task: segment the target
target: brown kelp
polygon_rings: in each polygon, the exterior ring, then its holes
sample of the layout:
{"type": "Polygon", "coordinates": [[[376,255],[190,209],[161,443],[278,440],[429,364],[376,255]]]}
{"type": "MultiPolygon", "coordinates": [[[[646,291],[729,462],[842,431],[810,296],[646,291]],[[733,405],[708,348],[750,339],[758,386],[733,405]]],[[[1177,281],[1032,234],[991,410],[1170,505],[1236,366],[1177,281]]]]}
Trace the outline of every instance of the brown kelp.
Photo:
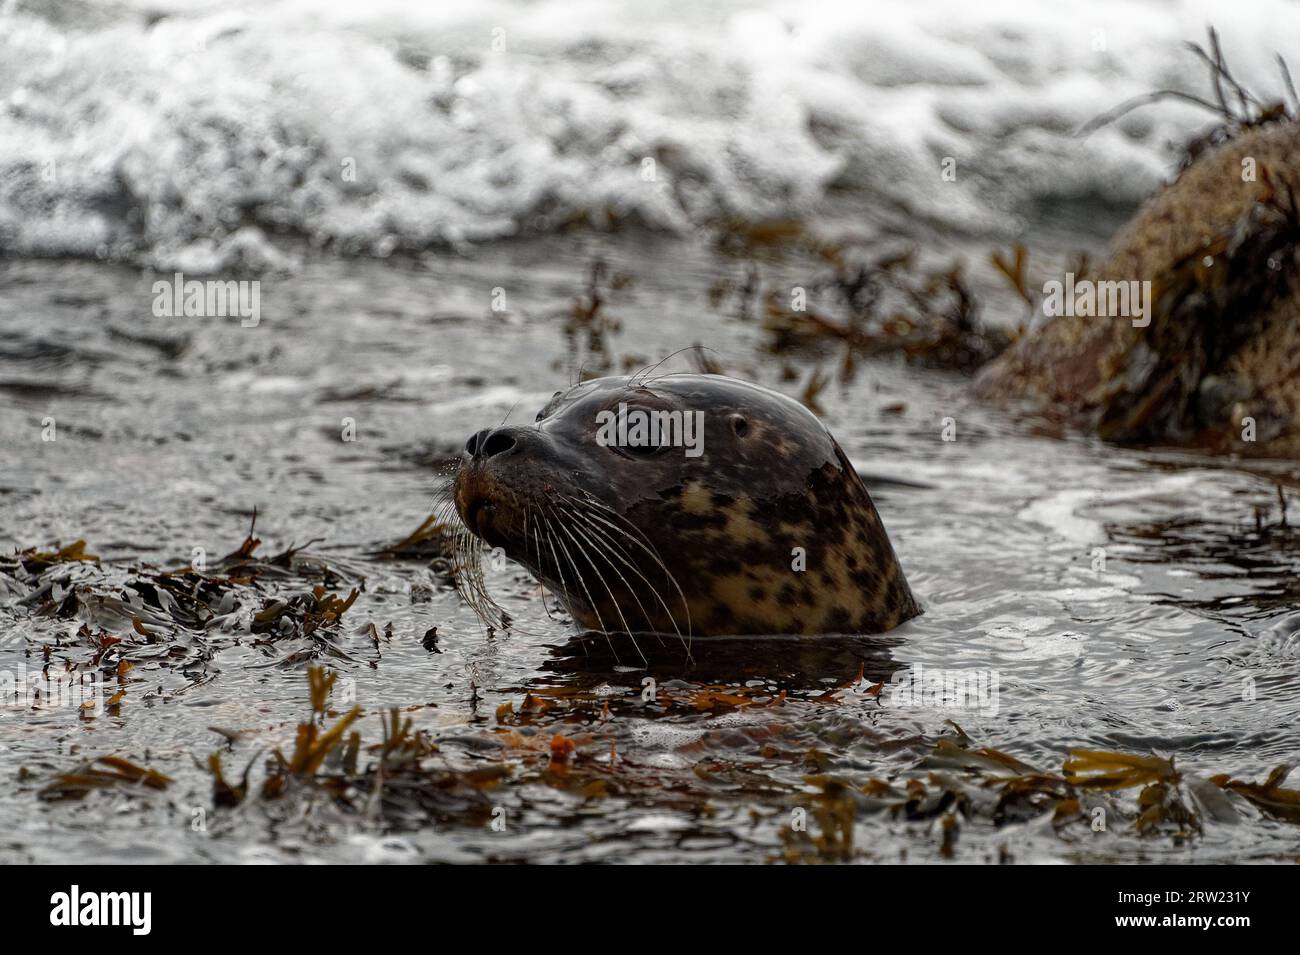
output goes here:
{"type": "MultiPolygon", "coordinates": [[[[757,686],[668,682],[651,697],[601,688],[535,686],[497,710],[495,726],[477,732],[473,746],[460,728],[439,736],[413,728],[413,716],[394,708],[379,714],[379,739],[365,743],[365,714],[355,705],[341,711],[330,706],[337,676],[315,667],[308,669],[310,715],[296,728],[291,749],[275,748],[269,758],[251,757],[237,780],[226,778],[221,751],[208,757],[215,806],[230,808],[324,800],[336,809],[400,830],[432,820],[446,825],[483,826],[504,806],[526,804],[537,786],[565,792],[585,803],[616,797],[646,808],[716,812],[747,806],[755,819],[778,824],[782,850],[773,859],[785,861],[841,861],[862,855],[856,829],[882,819],[928,832],[940,857],[955,857],[964,833],[974,827],[985,833],[1038,821],[1072,844],[1113,830],[1176,844],[1200,837],[1208,826],[1246,822],[1254,811],[1282,822],[1300,822],[1300,792],[1282,786],[1291,767],[1277,767],[1262,784],[1189,772],[1166,755],[1073,748],[1056,768],[1045,768],[974,740],[954,723],[943,736],[878,738],[875,747],[916,757],[885,775],[853,768],[800,740],[805,736],[788,722],[758,722],[706,730],[675,750],[689,768],[671,771],[641,755],[622,755],[618,743],[621,718],[695,714],[696,720],[744,708],[757,714],[767,707],[803,706],[822,711],[877,698],[861,678],[808,698],[757,686]]],[[[856,735],[871,737],[870,728],[855,718],[856,735]]],[[[240,745],[255,734],[238,734],[240,745]]]]}
{"type": "Polygon", "coordinates": [[[458,819],[478,825],[491,811],[483,793],[510,771],[502,765],[459,771],[437,762],[440,750],[427,732],[414,730],[412,719],[395,708],[380,715],[381,733],[379,741],[365,745],[358,727],[364,710],[354,705],[340,715],[328,706],[338,675],[313,666],[308,670],[310,718],[298,724],[292,748],[287,753],[277,746],[263,764],[259,784],[251,783],[257,756],[251,758],[237,782],[226,779],[220,750],[212,753],[206,762],[212,781],[215,807],[238,807],[255,795],[259,804],[323,798],[336,808],[376,819],[458,819]]]}

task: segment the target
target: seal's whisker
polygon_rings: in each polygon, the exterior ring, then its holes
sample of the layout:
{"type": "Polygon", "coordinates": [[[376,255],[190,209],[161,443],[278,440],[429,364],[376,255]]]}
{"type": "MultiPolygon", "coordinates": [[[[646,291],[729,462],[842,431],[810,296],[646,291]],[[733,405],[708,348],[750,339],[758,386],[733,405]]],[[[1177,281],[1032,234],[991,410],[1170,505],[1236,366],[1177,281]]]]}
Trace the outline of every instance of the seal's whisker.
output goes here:
{"type": "Polygon", "coordinates": [[[510,416],[518,406],[520,399],[517,399],[510,407],[497,428],[504,427],[510,416]]]}
{"type": "Polygon", "coordinates": [[[454,499],[450,496],[441,501],[435,501],[429,512],[435,519],[438,524],[444,525],[453,533],[463,526],[456,511],[454,499]]]}
{"type": "MultiPolygon", "coordinates": [[[[609,630],[605,625],[577,561],[561,536],[553,530],[556,525],[563,531],[564,527],[559,514],[552,508],[545,508],[550,516],[556,519],[554,526],[547,520],[548,526],[552,531],[574,574],[576,581],[586,596],[588,604],[596,615],[602,632],[608,634],[609,630]]],[[[574,540],[574,547],[582,557],[586,558],[586,554],[574,540]]]]}
{"type": "MultiPolygon", "coordinates": [[[[611,592],[611,599],[623,622],[625,630],[635,650],[641,658],[643,664],[648,665],[648,661],[636,640],[633,630],[624,616],[620,604],[611,592]]],[[[641,611],[643,617],[647,622],[647,627],[652,627],[648,613],[637,595],[635,590],[618,568],[610,561],[609,566],[617,575],[632,596],[641,611]]],[[[570,529],[579,534],[586,540],[604,557],[608,557],[607,549],[603,549],[598,541],[594,541],[582,528],[576,526],[570,529]]],[[[579,518],[575,513],[566,512],[570,517],[579,518]]],[[[609,587],[607,583],[605,588],[609,593],[609,587]]],[[[602,583],[604,581],[603,573],[601,574],[602,583]]]]}
{"type": "Polygon", "coordinates": [[[481,622],[487,622],[476,587],[476,581],[482,574],[479,556],[471,541],[467,529],[458,529],[452,541],[452,581],[459,596],[475,613],[481,622]]]}
{"type": "Polygon", "coordinates": [[[451,574],[453,584],[459,596],[485,626],[504,629],[506,616],[504,610],[487,592],[481,557],[481,544],[468,528],[457,518],[451,540],[451,574]]]}
{"type": "MultiPolygon", "coordinates": [[[[605,634],[617,662],[619,662],[616,648],[609,636],[609,631],[597,606],[575,561],[564,542],[559,536],[555,535],[560,545],[561,550],[565,553],[577,581],[582,588],[587,597],[587,601],[599,624],[601,632],[605,634]]],[[[559,516],[552,513],[559,523],[559,516]]],[[[547,525],[551,526],[548,518],[547,525]]]]}
{"type": "MultiPolygon", "coordinates": [[[[541,552],[540,543],[540,527],[532,513],[532,506],[526,504],[524,514],[524,536],[525,556],[528,556],[528,547],[530,540],[529,527],[533,528],[531,538],[536,556],[536,568],[540,572],[544,563],[541,552]]],[[[546,600],[547,587],[539,572],[537,577],[542,605],[545,613],[550,620],[555,621],[554,616],[546,600]]]]}
{"type": "MultiPolygon", "coordinates": [[[[588,516],[603,525],[608,532],[619,534],[645,552],[674,587],[686,613],[687,635],[684,639],[689,649],[689,637],[692,632],[689,603],[675,576],[651,543],[643,537],[630,532],[623,527],[612,523],[599,512],[588,516]]],[[[681,632],[674,619],[674,625],[681,637],[681,632]]],[[[623,519],[611,511],[612,516],[623,519]]],[[[638,530],[629,524],[633,531],[638,530]]],[[[674,616],[668,610],[670,618],[674,616]]]]}
{"type": "MultiPolygon", "coordinates": [[[[498,629],[505,629],[505,618],[504,609],[498,605],[486,588],[486,582],[482,571],[481,560],[477,565],[477,573],[473,580],[474,589],[480,609],[480,617],[488,626],[498,629]]],[[[475,553],[478,554],[480,549],[475,547],[475,553]]]]}
{"type": "MultiPolygon", "coordinates": [[[[636,572],[635,566],[627,561],[625,555],[617,552],[622,550],[615,542],[601,534],[590,523],[587,518],[572,507],[564,507],[564,513],[581,525],[570,529],[580,535],[603,557],[619,560],[636,572]]],[[[610,565],[636,602],[644,620],[650,625],[651,616],[640,600],[635,589],[615,564],[611,560],[610,565]]]]}
{"type": "Polygon", "coordinates": [[[450,503],[454,509],[455,478],[455,472],[445,477],[439,485],[433,492],[428,509],[428,513],[432,513],[438,508],[450,503]]]}
{"type": "Polygon", "coordinates": [[[635,638],[634,633],[601,570],[597,561],[592,559],[591,553],[593,549],[599,557],[607,557],[604,550],[594,544],[588,535],[582,535],[591,547],[585,549],[574,535],[575,530],[581,534],[581,529],[572,527],[561,521],[559,525],[562,533],[567,535],[582,555],[606,591],[623,626],[623,630],[628,636],[634,648],[644,663],[648,663],[635,638]]]}
{"type": "MultiPolygon", "coordinates": [[[[644,582],[650,592],[663,608],[668,619],[680,639],[684,640],[680,627],[667,602],[660,593],[658,588],[648,579],[618,542],[611,536],[612,532],[622,533],[626,537],[626,533],[616,528],[604,530],[588,515],[576,508],[572,507],[565,512],[583,525],[588,533],[595,535],[605,543],[608,553],[618,559],[644,582]]],[[[614,570],[624,582],[648,623],[651,617],[637,595],[635,590],[615,565],[614,570]]],[[[580,503],[568,497],[568,500],[574,504],[580,503]]]]}
{"type": "MultiPolygon", "coordinates": [[[[540,517],[546,525],[545,536],[537,538],[540,569],[544,563],[541,552],[541,544],[545,543],[550,550],[555,569],[559,576],[562,590],[564,594],[563,602],[572,619],[572,603],[563,574],[563,567],[559,560],[555,550],[549,522],[540,512],[540,506],[537,514],[534,518],[534,525],[541,531],[541,525],[537,523],[536,517],[540,517]]],[[[584,641],[583,646],[584,654],[589,654],[584,641]]]]}
{"type": "Polygon", "coordinates": [[[654,546],[636,526],[608,505],[590,496],[585,496],[584,500],[592,506],[591,517],[606,525],[610,530],[621,533],[647,553],[662,571],[675,588],[686,612],[687,622],[687,635],[686,642],[689,650],[689,637],[693,631],[689,604],[678,582],[654,546]],[[622,524],[612,524],[606,514],[622,524]]]}
{"type": "Polygon", "coordinates": [[[546,541],[552,554],[552,558],[559,576],[565,604],[572,617],[572,599],[568,591],[567,584],[563,572],[563,567],[560,562],[554,546],[553,531],[545,515],[541,515],[547,527],[546,541]]]}
{"type": "MultiPolygon", "coordinates": [[[[586,592],[586,585],[577,566],[564,544],[555,532],[549,517],[543,514],[543,519],[546,524],[548,532],[548,542],[552,551],[561,580],[561,585],[565,592],[565,601],[571,616],[577,620],[573,610],[574,602],[573,597],[569,594],[563,572],[563,567],[555,550],[557,540],[575,576],[575,584],[581,586],[586,592]]],[[[607,633],[602,620],[597,611],[597,618],[601,626],[601,631],[607,633]]],[[[587,600],[591,602],[589,591],[587,600]]]]}
{"type": "MultiPolygon", "coordinates": [[[[581,520],[591,532],[599,535],[620,553],[616,555],[645,583],[647,588],[663,609],[671,626],[686,652],[688,659],[691,655],[689,620],[689,606],[686,605],[688,617],[688,629],[685,635],[668,602],[655,585],[642,571],[611,535],[617,533],[637,544],[638,542],[620,529],[606,523],[603,529],[593,521],[599,519],[573,512],[575,519],[581,520]]],[[[629,589],[645,613],[644,607],[636,596],[635,590],[629,585],[629,589]]],[[[665,569],[666,574],[676,587],[676,582],[665,569]]]]}
{"type": "Polygon", "coordinates": [[[643,369],[630,376],[633,387],[646,385],[650,374],[671,359],[685,352],[691,351],[702,346],[694,345],[680,348],[665,356],[658,361],[648,365],[643,369]]]}

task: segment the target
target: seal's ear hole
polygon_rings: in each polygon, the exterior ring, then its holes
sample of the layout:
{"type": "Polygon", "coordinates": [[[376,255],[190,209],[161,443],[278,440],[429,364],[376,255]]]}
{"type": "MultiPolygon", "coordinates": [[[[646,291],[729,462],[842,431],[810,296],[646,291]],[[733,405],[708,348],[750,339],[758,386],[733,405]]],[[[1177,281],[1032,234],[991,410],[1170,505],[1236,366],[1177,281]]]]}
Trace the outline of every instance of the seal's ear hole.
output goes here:
{"type": "Polygon", "coordinates": [[[743,415],[737,414],[730,415],[731,424],[734,432],[738,437],[743,437],[749,432],[749,424],[747,420],[743,415]]]}

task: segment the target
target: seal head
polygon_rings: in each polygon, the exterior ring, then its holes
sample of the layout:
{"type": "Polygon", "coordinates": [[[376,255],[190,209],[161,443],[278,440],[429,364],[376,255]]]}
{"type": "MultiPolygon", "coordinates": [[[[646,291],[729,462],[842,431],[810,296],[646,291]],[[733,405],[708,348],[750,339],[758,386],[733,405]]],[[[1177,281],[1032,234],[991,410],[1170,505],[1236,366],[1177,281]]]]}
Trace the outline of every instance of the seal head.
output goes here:
{"type": "Polygon", "coordinates": [[[454,486],[454,503],[468,530],[524,566],[562,601],[579,624],[604,631],[680,633],[684,635],[871,633],[887,631],[921,612],[866,488],[836,442],[818,418],[795,400],[748,382],[717,375],[676,374],[653,377],[608,377],[585,382],[552,398],[530,427],[502,427],[478,432],[468,440],[454,486]]]}

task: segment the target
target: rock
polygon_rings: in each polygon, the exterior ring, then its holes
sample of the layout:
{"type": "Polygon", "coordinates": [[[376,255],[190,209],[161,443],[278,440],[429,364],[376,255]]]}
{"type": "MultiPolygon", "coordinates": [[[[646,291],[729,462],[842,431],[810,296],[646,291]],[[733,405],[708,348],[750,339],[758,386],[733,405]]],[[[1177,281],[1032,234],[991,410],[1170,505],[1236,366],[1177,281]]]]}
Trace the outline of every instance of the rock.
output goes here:
{"type": "Polygon", "coordinates": [[[1135,322],[1131,310],[1125,314],[1059,315],[1029,333],[979,374],[975,388],[980,397],[1017,403],[1127,445],[1169,444],[1251,456],[1300,458],[1300,197],[1300,122],[1285,118],[1248,128],[1227,141],[1201,150],[1179,176],[1150,199],[1114,240],[1093,282],[1150,282],[1151,315],[1135,322]]]}

